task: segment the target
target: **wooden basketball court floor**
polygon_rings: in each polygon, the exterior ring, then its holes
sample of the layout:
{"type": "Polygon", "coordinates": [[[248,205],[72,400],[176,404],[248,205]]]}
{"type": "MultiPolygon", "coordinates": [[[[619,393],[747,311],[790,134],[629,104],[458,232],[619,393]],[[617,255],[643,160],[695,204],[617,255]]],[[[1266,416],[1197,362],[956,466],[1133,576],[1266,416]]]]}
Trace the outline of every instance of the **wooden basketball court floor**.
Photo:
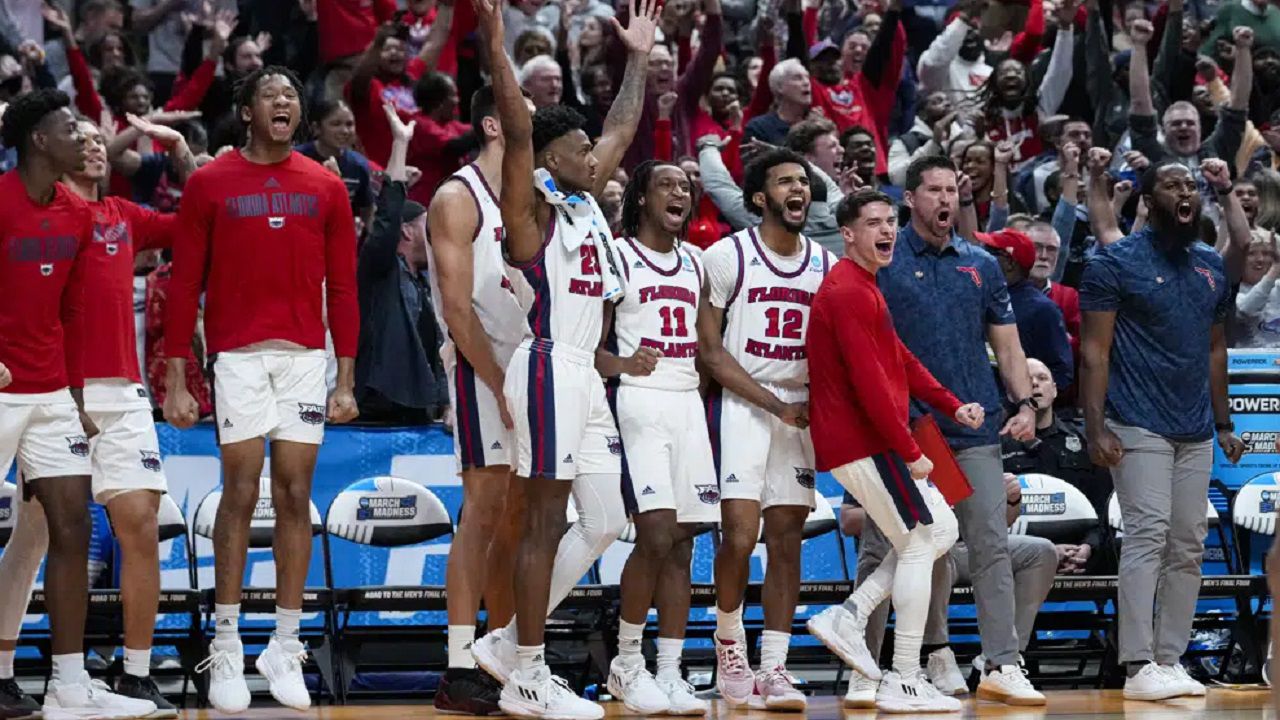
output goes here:
{"type": "MultiPolygon", "coordinates": [[[[1048,706],[1041,708],[1019,708],[967,699],[962,715],[879,715],[885,718],[989,718],[1003,720],[1107,720],[1115,719],[1170,720],[1180,718],[1203,718],[1207,720],[1277,720],[1277,714],[1271,707],[1271,694],[1263,690],[1213,689],[1207,698],[1178,700],[1160,703],[1124,701],[1120,690],[1079,690],[1047,692],[1048,706]]],[[[257,720],[300,718],[314,718],[318,720],[441,720],[458,718],[435,713],[429,703],[415,704],[380,704],[317,707],[305,713],[265,704],[237,716],[257,720]]],[[[806,720],[863,720],[878,717],[875,710],[844,710],[838,696],[811,697],[806,720]]],[[[718,720],[768,718],[775,720],[803,717],[788,713],[734,712],[721,702],[715,702],[710,717],[718,720]]],[[[180,716],[189,720],[221,720],[228,717],[209,711],[188,711],[180,716]]],[[[606,703],[606,718],[631,717],[620,703],[606,703]]]]}

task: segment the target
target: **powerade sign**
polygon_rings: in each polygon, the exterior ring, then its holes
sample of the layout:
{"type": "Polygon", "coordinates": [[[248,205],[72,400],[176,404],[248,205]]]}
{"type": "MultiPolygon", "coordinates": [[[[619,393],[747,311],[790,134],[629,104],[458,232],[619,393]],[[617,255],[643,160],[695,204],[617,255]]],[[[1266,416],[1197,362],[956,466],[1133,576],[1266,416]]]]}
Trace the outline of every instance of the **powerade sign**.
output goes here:
{"type": "Polygon", "coordinates": [[[1280,351],[1234,351],[1229,352],[1229,406],[1236,434],[1245,445],[1245,453],[1237,466],[1228,465],[1218,445],[1214,443],[1214,477],[1221,480],[1232,489],[1239,488],[1255,476],[1276,470],[1280,465],[1280,456],[1276,452],[1276,444],[1280,436],[1280,351]]]}

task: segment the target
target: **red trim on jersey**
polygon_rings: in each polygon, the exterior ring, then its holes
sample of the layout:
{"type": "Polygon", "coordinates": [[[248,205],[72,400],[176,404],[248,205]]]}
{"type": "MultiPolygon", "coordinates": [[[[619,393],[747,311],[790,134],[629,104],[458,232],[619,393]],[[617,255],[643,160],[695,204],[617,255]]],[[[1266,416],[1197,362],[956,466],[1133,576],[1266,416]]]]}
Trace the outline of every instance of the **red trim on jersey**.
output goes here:
{"type": "Polygon", "coordinates": [[[682,266],[682,262],[679,256],[678,250],[675,251],[676,257],[676,262],[674,267],[668,271],[659,267],[652,261],[646,255],[632,238],[628,237],[623,239],[629,244],[644,263],[652,270],[665,277],[671,277],[676,275],[682,266]]]}
{"type": "Polygon", "coordinates": [[[749,228],[749,234],[754,244],[758,254],[766,266],[776,275],[781,278],[788,279],[797,277],[807,269],[812,252],[812,243],[805,240],[805,255],[798,267],[794,272],[787,273],[780,270],[772,263],[767,254],[762,247],[757,235],[755,228],[749,228]]]}

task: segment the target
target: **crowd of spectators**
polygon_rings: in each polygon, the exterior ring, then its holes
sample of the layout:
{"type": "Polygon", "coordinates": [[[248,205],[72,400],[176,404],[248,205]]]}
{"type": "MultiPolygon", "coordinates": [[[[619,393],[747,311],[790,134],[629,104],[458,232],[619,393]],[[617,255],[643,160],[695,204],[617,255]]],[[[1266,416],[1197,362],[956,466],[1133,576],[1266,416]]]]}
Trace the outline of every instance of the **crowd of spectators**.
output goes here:
{"type": "MultiPolygon", "coordinates": [[[[1152,163],[1172,157],[1192,169],[1205,203],[1202,239],[1222,252],[1237,295],[1230,337],[1235,348],[1280,347],[1280,263],[1275,262],[1280,216],[1280,3],[1261,0],[1136,0],[736,0],[669,0],[662,9],[659,41],[649,58],[648,91],[637,136],[618,175],[598,199],[616,224],[628,170],[647,157],[673,160],[689,173],[700,193],[685,241],[702,248],[758,220],[742,203],[743,164],[771,146],[786,146],[810,160],[818,177],[806,232],[826,247],[842,252],[834,207],[855,188],[875,187],[898,199],[908,163],[930,153],[950,156],[962,170],[960,232],[1001,259],[1026,353],[1047,367],[1061,413],[1042,429],[1051,434],[1071,433],[1080,315],[1076,287],[1089,254],[1146,223],[1139,176],[1152,163]],[[1232,184],[1224,186],[1200,168],[1211,157],[1228,163],[1232,184]]],[[[487,78],[470,0],[100,0],[0,0],[0,104],[36,87],[61,87],[108,138],[113,166],[109,192],[170,212],[181,202],[182,186],[164,150],[124,122],[128,112],[179,128],[201,164],[244,140],[231,93],[238,78],[266,64],[287,65],[306,81],[307,116],[297,149],[344,178],[357,222],[362,324],[357,389],[365,418],[411,423],[448,417],[428,276],[423,212],[437,186],[479,147],[467,115],[470,96],[487,78]],[[397,128],[384,105],[412,128],[402,171],[387,175],[397,128]]],[[[626,20],[627,3],[608,0],[507,0],[505,42],[532,103],[575,107],[598,134],[626,64],[613,20],[626,20]]],[[[140,253],[136,267],[144,373],[162,402],[159,318],[169,274],[166,256],[140,253]]],[[[208,411],[207,389],[193,361],[189,382],[208,411]]],[[[13,169],[14,151],[0,147],[0,171],[13,169]]],[[[198,339],[190,359],[203,360],[198,339]]]]}

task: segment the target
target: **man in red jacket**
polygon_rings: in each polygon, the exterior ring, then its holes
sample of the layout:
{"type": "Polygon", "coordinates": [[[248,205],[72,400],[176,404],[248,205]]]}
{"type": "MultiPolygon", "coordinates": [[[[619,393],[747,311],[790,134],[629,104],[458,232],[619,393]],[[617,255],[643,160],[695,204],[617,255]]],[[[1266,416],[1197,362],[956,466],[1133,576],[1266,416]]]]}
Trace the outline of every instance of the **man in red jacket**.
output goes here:
{"type": "Polygon", "coordinates": [[[933,561],[947,552],[957,537],[957,521],[938,491],[927,480],[933,465],[913,440],[908,422],[910,400],[913,395],[968,427],[980,427],[985,414],[980,404],[962,405],[900,342],[875,279],[875,272],[891,263],[897,234],[896,209],[888,195],[866,190],[847,196],[836,211],[845,245],[845,257],[832,268],[814,299],[807,342],[810,371],[811,430],[819,470],[830,470],[884,531],[895,549],[842,605],[831,607],[809,620],[809,631],[864,677],[881,680],[876,699],[878,709],[888,712],[960,711],[960,701],[942,695],[928,682],[920,666],[920,652],[927,615],[933,561]],[[897,614],[893,670],[883,675],[864,642],[868,615],[891,594],[897,614]]]}
{"type": "Polygon", "coordinates": [[[355,418],[354,363],[359,327],[355,272],[355,225],[346,187],[339,177],[292,148],[302,113],[300,81],[286,68],[271,66],[249,74],[238,89],[235,105],[250,139],[243,148],[223,154],[192,175],[185,189],[174,246],[174,269],[165,330],[167,364],[165,418],[179,428],[191,427],[199,411],[186,385],[186,359],[193,335],[200,295],[205,294],[205,336],[214,379],[215,417],[223,466],[223,492],[215,523],[215,637],[202,667],[210,670],[209,700],[222,713],[240,713],[250,705],[238,622],[250,523],[256,506],[267,438],[271,443],[271,492],[275,513],[274,545],[277,573],[276,629],[256,665],[279,703],[305,711],[311,702],[300,668],[307,651],[298,638],[303,592],[312,546],[310,503],[312,475],[326,420],[340,424],[355,418]],[[337,384],[326,405],[325,308],[338,362],[337,384]]]}

